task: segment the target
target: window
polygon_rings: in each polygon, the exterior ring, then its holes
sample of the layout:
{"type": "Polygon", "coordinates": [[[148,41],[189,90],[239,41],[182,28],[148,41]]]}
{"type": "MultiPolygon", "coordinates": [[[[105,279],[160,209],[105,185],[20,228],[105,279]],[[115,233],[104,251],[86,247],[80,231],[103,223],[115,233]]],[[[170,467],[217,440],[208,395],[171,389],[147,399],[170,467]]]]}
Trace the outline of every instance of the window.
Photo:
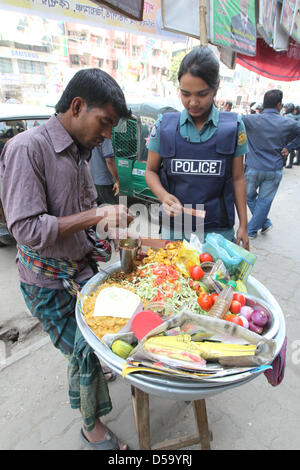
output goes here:
{"type": "Polygon", "coordinates": [[[13,71],[12,63],[11,59],[4,58],[0,58],[0,73],[12,73],[13,71]]]}
{"type": "Polygon", "coordinates": [[[17,59],[19,71],[21,73],[40,74],[44,74],[45,72],[45,64],[41,62],[32,61],[28,60],[23,60],[17,59]]]}

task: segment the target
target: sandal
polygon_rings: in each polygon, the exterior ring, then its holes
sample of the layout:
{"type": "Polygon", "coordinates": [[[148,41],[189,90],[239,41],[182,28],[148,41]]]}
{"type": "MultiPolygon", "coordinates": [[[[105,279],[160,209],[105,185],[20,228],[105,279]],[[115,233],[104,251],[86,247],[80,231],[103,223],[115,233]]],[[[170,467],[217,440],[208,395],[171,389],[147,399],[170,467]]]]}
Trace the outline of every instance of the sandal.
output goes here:
{"type": "Polygon", "coordinates": [[[89,441],[88,440],[85,436],[81,427],[80,432],[80,436],[86,446],[91,450],[120,450],[120,448],[118,440],[116,436],[109,429],[103,441],[95,442],[93,443],[89,441]]]}
{"type": "Polygon", "coordinates": [[[117,379],[117,374],[113,372],[110,368],[107,367],[102,365],[102,371],[107,382],[112,382],[117,379]]]}

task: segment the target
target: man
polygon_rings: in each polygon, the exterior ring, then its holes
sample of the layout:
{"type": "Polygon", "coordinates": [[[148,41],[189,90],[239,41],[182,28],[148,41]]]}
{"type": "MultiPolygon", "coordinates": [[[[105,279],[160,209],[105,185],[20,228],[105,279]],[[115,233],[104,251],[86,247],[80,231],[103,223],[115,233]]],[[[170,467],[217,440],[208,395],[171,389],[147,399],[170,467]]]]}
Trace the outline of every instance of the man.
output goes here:
{"type": "Polygon", "coordinates": [[[259,229],[263,235],[272,228],[272,221],[267,217],[282,177],[285,159],[290,151],[299,147],[300,139],[300,127],[298,127],[297,122],[291,119],[287,119],[280,114],[282,103],[282,91],[274,89],[265,93],[262,113],[253,115],[243,115],[243,120],[246,128],[249,150],[246,161],[245,174],[247,189],[247,204],[252,214],[252,218],[248,223],[248,232],[249,238],[255,238],[259,229]]]}
{"type": "Polygon", "coordinates": [[[232,104],[233,105],[231,101],[227,101],[225,104],[224,111],[229,112],[231,112],[232,108],[232,104]]]}
{"type": "Polygon", "coordinates": [[[248,15],[249,0],[240,0],[240,13],[239,13],[231,18],[231,47],[236,51],[243,53],[248,53],[255,56],[256,44],[256,26],[251,21],[248,15]]]}
{"type": "MultiPolygon", "coordinates": [[[[295,114],[295,107],[293,103],[289,103],[286,108],[285,117],[288,118],[292,119],[297,120],[295,114]]],[[[293,167],[293,163],[295,155],[295,150],[291,150],[291,151],[288,156],[286,163],[285,168],[291,169],[293,167]]]]}
{"type": "Polygon", "coordinates": [[[56,106],[56,113],[44,124],[17,135],[7,143],[1,155],[0,170],[2,179],[3,203],[9,229],[17,241],[18,255],[17,263],[22,294],[29,309],[42,323],[44,330],[48,332],[53,343],[69,360],[69,393],[71,408],[80,409],[84,424],[79,434],[87,445],[94,449],[112,449],[125,448],[101,421],[101,417],[110,411],[112,407],[106,382],[98,359],[83,338],[77,326],[74,312],[77,292],[95,273],[96,261],[110,259],[110,245],[106,240],[98,244],[91,228],[99,223],[113,229],[132,219],[124,206],[108,206],[98,209],[95,204],[96,194],[89,167],[89,161],[92,149],[111,137],[112,127],[118,124],[119,118],[130,116],[123,93],[113,78],[100,69],[85,69],[76,73],[69,83],[56,106]]]}
{"type": "Polygon", "coordinates": [[[119,194],[120,186],[120,182],[114,157],[114,152],[111,140],[109,139],[105,139],[101,146],[96,147],[93,149],[90,164],[92,177],[97,191],[98,197],[97,203],[100,205],[104,203],[109,204],[118,204],[118,199],[117,195],[119,194]]]}

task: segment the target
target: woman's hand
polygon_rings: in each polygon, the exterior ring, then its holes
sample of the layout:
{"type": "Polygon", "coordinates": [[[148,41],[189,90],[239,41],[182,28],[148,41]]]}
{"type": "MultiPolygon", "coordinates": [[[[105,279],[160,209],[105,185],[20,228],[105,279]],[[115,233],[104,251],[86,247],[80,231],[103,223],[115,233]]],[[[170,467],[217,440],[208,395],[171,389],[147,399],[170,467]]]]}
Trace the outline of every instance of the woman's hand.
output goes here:
{"type": "Polygon", "coordinates": [[[239,245],[240,245],[242,241],[242,247],[247,250],[249,251],[249,243],[248,232],[247,228],[239,227],[239,228],[236,235],[236,244],[239,245]]]}
{"type": "Polygon", "coordinates": [[[173,195],[169,193],[166,193],[161,202],[164,210],[170,217],[178,216],[178,215],[182,214],[183,210],[183,207],[179,200],[173,195]]]}

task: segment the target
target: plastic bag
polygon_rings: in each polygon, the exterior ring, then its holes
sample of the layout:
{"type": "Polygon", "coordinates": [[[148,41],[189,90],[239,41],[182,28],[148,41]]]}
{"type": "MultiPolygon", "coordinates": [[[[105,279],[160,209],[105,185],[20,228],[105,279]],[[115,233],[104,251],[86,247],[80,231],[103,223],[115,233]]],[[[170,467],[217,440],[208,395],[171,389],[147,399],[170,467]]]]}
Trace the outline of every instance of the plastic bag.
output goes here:
{"type": "Polygon", "coordinates": [[[196,265],[200,265],[199,252],[195,249],[185,240],[183,240],[182,245],[179,249],[177,255],[176,266],[181,273],[185,276],[189,277],[190,276],[189,269],[191,266],[196,265]]]}
{"type": "Polygon", "coordinates": [[[210,233],[206,235],[206,240],[203,246],[203,251],[211,254],[215,260],[219,259],[222,260],[230,275],[230,276],[236,280],[246,281],[256,261],[256,256],[238,245],[229,241],[219,234],[214,233],[210,233]]]}

